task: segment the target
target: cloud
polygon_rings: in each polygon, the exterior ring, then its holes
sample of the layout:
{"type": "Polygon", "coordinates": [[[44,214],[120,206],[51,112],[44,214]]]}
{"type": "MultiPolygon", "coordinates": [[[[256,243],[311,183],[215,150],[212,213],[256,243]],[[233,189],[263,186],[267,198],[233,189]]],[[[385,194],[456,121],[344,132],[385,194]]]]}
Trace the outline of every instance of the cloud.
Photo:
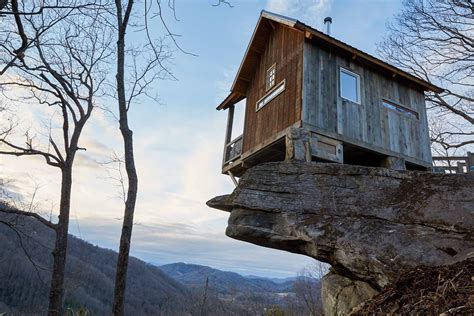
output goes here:
{"type": "MultiPolygon", "coordinates": [[[[217,195],[231,192],[235,188],[229,178],[220,174],[226,117],[225,113],[215,111],[214,105],[226,97],[236,73],[238,63],[233,66],[219,64],[218,69],[223,69],[220,82],[208,74],[202,74],[203,85],[181,87],[169,100],[170,106],[157,107],[145,102],[132,109],[130,122],[134,131],[135,154],[139,177],[139,195],[137,203],[132,248],[132,254],[147,262],[162,264],[179,261],[213,266],[217,268],[249,274],[258,274],[272,276],[292,276],[312,259],[277,250],[269,249],[230,239],[224,235],[229,213],[209,209],[205,204],[206,200],[217,195]],[[193,89],[199,91],[192,99],[179,97],[186,94],[192,95],[193,89]]],[[[78,153],[75,165],[71,215],[71,232],[79,237],[101,246],[117,250],[120,236],[124,206],[119,197],[117,182],[111,180],[106,169],[96,162],[109,160],[113,152],[122,155],[123,147],[117,122],[108,114],[96,109],[86,127],[79,146],[88,149],[78,153]]],[[[36,182],[40,184],[37,198],[46,213],[51,209],[54,218],[59,202],[60,171],[45,165],[40,158],[21,158],[0,156],[0,177],[17,180],[8,188],[13,193],[23,196],[28,201],[36,182]]],[[[42,114],[25,104],[22,111],[18,112],[25,123],[37,121],[39,116],[47,120],[51,113],[42,114]]],[[[235,127],[235,137],[241,127],[235,127]]],[[[39,131],[44,126],[36,126],[39,131]]],[[[53,122],[58,127],[58,121],[53,122]]]]}
{"type": "Polygon", "coordinates": [[[269,11],[295,18],[302,22],[318,29],[322,29],[323,23],[323,19],[329,14],[333,0],[268,0],[265,8],[269,11]]]}
{"type": "MultiPolygon", "coordinates": [[[[182,262],[207,265],[224,270],[229,270],[244,274],[252,274],[271,277],[285,277],[294,276],[304,266],[310,265],[314,260],[304,256],[258,246],[231,239],[223,235],[222,231],[203,231],[204,226],[214,226],[208,222],[197,225],[190,225],[180,222],[171,222],[163,221],[154,223],[140,224],[135,224],[132,245],[132,255],[151,263],[158,265],[176,262],[182,262]]],[[[117,249],[120,231],[120,222],[109,218],[83,218],[80,222],[80,228],[82,235],[88,236],[87,240],[93,243],[98,243],[103,247],[117,249]]],[[[75,221],[71,221],[71,228],[77,235],[75,221]]]]}

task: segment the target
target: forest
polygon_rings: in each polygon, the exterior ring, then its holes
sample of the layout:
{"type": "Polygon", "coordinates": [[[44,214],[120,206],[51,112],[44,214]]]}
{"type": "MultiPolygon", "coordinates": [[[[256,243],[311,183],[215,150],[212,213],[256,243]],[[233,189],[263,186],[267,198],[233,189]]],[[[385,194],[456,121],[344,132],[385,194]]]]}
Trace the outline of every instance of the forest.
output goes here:
{"type": "MultiPolygon", "coordinates": [[[[318,310],[322,307],[319,298],[320,284],[315,272],[302,274],[299,278],[288,280],[273,280],[262,278],[244,277],[235,273],[221,271],[208,267],[178,263],[158,267],[132,257],[127,281],[130,289],[127,293],[125,313],[129,315],[254,315],[272,311],[279,311],[288,315],[304,315],[314,308],[318,310]]],[[[52,233],[33,219],[21,218],[9,215],[1,215],[0,220],[15,227],[0,226],[0,237],[3,246],[0,261],[0,311],[9,314],[43,314],[47,310],[48,280],[50,276],[47,268],[51,263],[50,253],[52,249],[54,238],[52,233]]],[[[64,306],[71,315],[82,315],[86,312],[90,315],[105,315],[111,313],[111,299],[113,291],[114,263],[117,259],[117,252],[95,246],[71,235],[69,235],[68,262],[66,269],[64,306]]]]}

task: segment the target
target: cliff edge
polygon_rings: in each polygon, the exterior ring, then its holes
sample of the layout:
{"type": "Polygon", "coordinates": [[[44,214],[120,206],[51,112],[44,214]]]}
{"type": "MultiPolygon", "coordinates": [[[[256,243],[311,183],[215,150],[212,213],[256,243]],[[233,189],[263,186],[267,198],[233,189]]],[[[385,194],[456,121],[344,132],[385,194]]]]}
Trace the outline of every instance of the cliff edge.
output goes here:
{"type": "Polygon", "coordinates": [[[374,168],[348,165],[298,162],[278,162],[259,165],[245,172],[233,194],[215,197],[206,203],[211,207],[230,212],[226,234],[232,238],[264,246],[306,255],[331,265],[331,272],[323,278],[323,300],[326,315],[343,315],[378,293],[402,273],[421,265],[430,266],[453,264],[474,255],[474,174],[456,174],[450,175],[411,171],[396,171],[383,168],[374,168]]]}

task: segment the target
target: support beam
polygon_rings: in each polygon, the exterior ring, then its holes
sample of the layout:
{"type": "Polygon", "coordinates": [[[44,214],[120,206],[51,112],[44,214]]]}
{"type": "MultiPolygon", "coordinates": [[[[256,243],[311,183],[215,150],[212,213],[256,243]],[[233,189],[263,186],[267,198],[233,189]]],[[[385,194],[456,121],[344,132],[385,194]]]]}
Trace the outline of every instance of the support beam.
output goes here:
{"type": "Polygon", "coordinates": [[[228,113],[226,130],[224,147],[223,162],[223,166],[227,160],[227,145],[231,142],[233,125],[234,113],[234,105],[231,105],[228,109],[228,113]]]}
{"type": "Polygon", "coordinates": [[[228,171],[228,174],[236,187],[237,187],[239,183],[232,172],[230,171],[228,171]]]}
{"type": "Polygon", "coordinates": [[[321,159],[322,160],[343,163],[343,151],[342,142],[312,132],[304,128],[290,128],[286,134],[286,154],[285,159],[288,161],[293,160],[311,162],[313,158],[321,159]]]}

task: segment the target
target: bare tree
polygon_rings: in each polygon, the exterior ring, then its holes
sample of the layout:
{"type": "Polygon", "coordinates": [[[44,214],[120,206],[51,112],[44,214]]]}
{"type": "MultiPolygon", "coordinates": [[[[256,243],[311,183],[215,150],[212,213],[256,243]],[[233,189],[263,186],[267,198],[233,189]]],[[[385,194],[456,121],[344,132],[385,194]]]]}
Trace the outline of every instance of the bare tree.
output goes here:
{"type": "MultiPolygon", "coordinates": [[[[147,95],[148,89],[151,83],[165,75],[172,75],[163,64],[169,55],[162,41],[152,39],[148,25],[154,2],[145,0],[142,7],[132,0],[124,1],[115,0],[117,40],[116,53],[116,93],[119,116],[119,127],[123,138],[124,154],[124,161],[127,179],[127,185],[124,214],[116,273],[113,307],[113,315],[124,315],[124,305],[126,282],[134,215],[138,189],[138,178],[135,161],[133,142],[133,133],[130,127],[128,113],[131,106],[140,96],[147,95]],[[140,11],[144,17],[140,26],[146,37],[146,41],[142,46],[131,49],[132,73],[127,79],[126,44],[126,34],[130,26],[132,17],[140,11]],[[140,62],[136,62],[139,55],[146,58],[140,62]]],[[[160,1],[156,1],[158,11],[152,16],[162,18],[160,1]]],[[[174,36],[170,32],[172,40],[174,36]]]]}
{"type": "MultiPolygon", "coordinates": [[[[21,9],[17,0],[0,0],[0,17],[13,15],[16,29],[16,36],[19,40],[15,49],[13,46],[10,52],[11,57],[9,62],[4,62],[2,69],[0,71],[0,75],[4,74],[13,63],[18,59],[22,59],[26,50],[33,44],[35,38],[28,38],[22,21],[22,17],[27,16],[37,16],[44,15],[48,11],[69,10],[67,11],[97,8],[105,7],[98,1],[91,0],[91,2],[74,0],[58,1],[31,1],[27,7],[23,2],[21,9]]],[[[50,29],[45,27],[38,35],[40,35],[50,29]]],[[[9,39],[10,44],[14,39],[9,39]]],[[[53,23],[50,27],[54,26],[53,23]]]]}
{"type": "Polygon", "coordinates": [[[414,74],[419,77],[444,88],[444,93],[427,93],[431,127],[431,139],[435,151],[454,153],[458,149],[468,150],[474,143],[474,83],[473,79],[474,71],[474,2],[465,0],[405,0],[402,12],[396,16],[394,21],[389,27],[390,31],[388,36],[379,46],[381,55],[388,61],[414,74]]]}
{"type": "Polygon", "coordinates": [[[303,269],[299,274],[297,279],[294,284],[294,289],[297,297],[303,304],[311,316],[320,315],[322,314],[321,286],[321,281],[322,277],[326,274],[328,270],[327,265],[319,261],[303,269]]]}
{"type": "MultiPolygon", "coordinates": [[[[173,49],[185,54],[191,54],[182,49],[177,39],[178,35],[172,32],[165,18],[163,11],[167,7],[176,21],[176,13],[175,0],[171,0],[163,3],[159,0],[144,0],[140,2],[132,0],[115,0],[115,15],[116,25],[114,29],[117,37],[116,56],[116,83],[115,87],[118,110],[119,127],[122,135],[124,150],[124,162],[126,174],[126,184],[125,205],[116,274],[114,296],[113,315],[123,315],[127,273],[134,215],[138,189],[138,175],[136,169],[133,142],[133,133],[129,123],[128,113],[132,105],[143,96],[157,100],[154,96],[150,94],[150,87],[156,80],[165,78],[176,79],[167,65],[167,60],[172,56],[172,50],[166,42],[170,44],[173,49]],[[134,28],[135,40],[131,48],[127,48],[127,32],[130,28],[134,28]],[[155,38],[151,30],[160,27],[163,35],[155,38]],[[137,38],[136,33],[141,35],[144,40],[139,44],[137,38]]],[[[222,4],[232,7],[231,2],[224,0],[217,0],[214,6],[218,6],[222,4]]]]}
{"type": "Polygon", "coordinates": [[[33,217],[56,232],[56,236],[53,254],[53,264],[50,287],[48,315],[61,315],[63,308],[63,288],[71,202],[73,165],[77,152],[85,148],[80,148],[80,137],[85,126],[90,117],[105,77],[105,62],[110,54],[109,46],[111,42],[98,23],[100,11],[95,10],[84,14],[82,5],[75,1],[63,1],[69,5],[53,7],[59,3],[52,0],[53,5],[49,6],[46,1],[30,1],[22,4],[20,8],[16,7],[13,21],[4,17],[2,27],[1,62],[5,71],[0,78],[0,88],[9,102],[38,105],[40,110],[48,111],[53,116],[47,126],[45,135],[30,128],[24,132],[24,143],[20,142],[11,119],[8,124],[0,133],[0,154],[18,156],[42,156],[48,165],[58,169],[61,175],[59,214],[58,221],[54,222],[34,212],[2,208],[2,212],[33,217]],[[23,44],[18,48],[18,37],[23,44]],[[52,10],[43,10],[50,6],[52,10]]]}
{"type": "MultiPolygon", "coordinates": [[[[50,107],[59,107],[63,122],[63,153],[59,142],[53,137],[49,137],[46,147],[39,148],[35,141],[36,136],[27,133],[26,146],[19,146],[8,140],[11,130],[5,130],[3,144],[8,147],[3,153],[17,156],[34,155],[43,156],[48,164],[59,168],[63,177],[61,188],[61,197],[59,222],[54,224],[35,213],[27,215],[33,216],[57,231],[58,241],[57,250],[54,254],[56,271],[53,275],[51,298],[50,313],[60,312],[61,293],[65,260],[72,179],[72,166],[78,146],[79,137],[93,107],[92,100],[97,92],[92,84],[98,78],[91,74],[92,70],[100,61],[88,63],[77,58],[80,53],[90,54],[100,51],[99,47],[90,47],[76,48],[76,56],[70,58],[69,63],[85,68],[76,72],[61,58],[69,55],[59,53],[55,51],[60,41],[54,45],[44,40],[45,34],[59,34],[48,31],[64,20],[65,26],[77,20],[84,21],[91,17],[85,10],[89,8],[98,15],[105,14],[106,18],[98,17],[81,28],[87,34],[91,25],[98,24],[103,28],[102,34],[115,34],[117,43],[115,51],[116,65],[116,83],[114,87],[118,108],[118,118],[120,130],[123,138],[126,178],[123,182],[125,189],[125,206],[116,275],[113,309],[114,315],[123,315],[126,280],[134,213],[138,188],[138,181],[133,148],[133,133],[130,127],[128,113],[131,107],[141,96],[154,97],[149,94],[149,87],[155,80],[165,78],[175,78],[164,63],[170,57],[169,50],[161,38],[152,38],[150,25],[155,19],[162,26],[164,35],[177,50],[186,53],[178,44],[177,35],[172,33],[162,14],[162,1],[145,0],[138,2],[132,0],[124,1],[115,0],[115,10],[109,10],[107,3],[83,2],[73,0],[61,1],[32,1],[29,7],[18,7],[18,1],[11,0],[10,4],[0,2],[0,13],[13,16],[13,22],[5,36],[11,44],[1,46],[8,58],[2,58],[3,65],[0,75],[12,69],[24,71],[29,77],[23,82],[5,82],[4,86],[15,86],[31,90],[31,98],[50,107]],[[139,44],[135,35],[133,45],[126,47],[126,33],[132,27],[143,35],[144,41],[139,44]],[[43,21],[49,15],[57,19],[38,27],[32,22],[43,21]],[[36,47],[38,56],[31,57],[28,53],[32,47],[36,47]],[[27,21],[33,32],[29,31],[22,20],[27,21]],[[115,23],[109,23],[110,14],[116,19],[115,23]],[[89,89],[89,94],[80,94],[84,88],[89,89]],[[55,61],[47,64],[49,56],[55,61]],[[50,56],[45,54],[46,47],[50,56]],[[65,16],[57,14],[67,12],[65,16]]],[[[168,1],[165,5],[175,14],[175,1],[168,1]]],[[[225,4],[231,6],[228,1],[218,0],[215,5],[225,4]]]]}

